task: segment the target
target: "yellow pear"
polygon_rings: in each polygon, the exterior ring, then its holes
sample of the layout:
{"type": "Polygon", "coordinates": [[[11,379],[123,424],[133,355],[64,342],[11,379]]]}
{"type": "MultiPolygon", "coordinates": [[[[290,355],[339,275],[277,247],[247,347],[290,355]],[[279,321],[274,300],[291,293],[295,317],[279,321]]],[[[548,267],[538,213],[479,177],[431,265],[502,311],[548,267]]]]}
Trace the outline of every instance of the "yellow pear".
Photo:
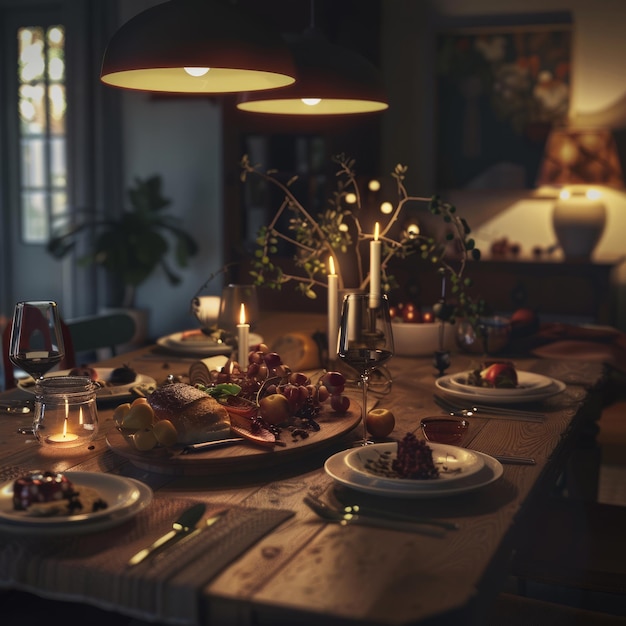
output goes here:
{"type": "Polygon", "coordinates": [[[178,440],[178,434],[176,429],[172,422],[168,420],[160,420],[154,424],[153,432],[159,444],[166,447],[174,445],[178,440]]]}
{"type": "Polygon", "coordinates": [[[152,427],[154,418],[154,412],[151,406],[146,403],[140,403],[131,406],[127,413],[125,415],[122,423],[122,427],[127,429],[136,430],[152,427]]]}

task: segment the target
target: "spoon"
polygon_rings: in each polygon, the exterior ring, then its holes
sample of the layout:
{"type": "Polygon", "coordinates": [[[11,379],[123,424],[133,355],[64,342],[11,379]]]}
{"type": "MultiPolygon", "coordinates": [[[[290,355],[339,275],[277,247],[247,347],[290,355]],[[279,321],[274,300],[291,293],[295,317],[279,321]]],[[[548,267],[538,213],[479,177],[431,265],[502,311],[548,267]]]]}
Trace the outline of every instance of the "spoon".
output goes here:
{"type": "Polygon", "coordinates": [[[316,513],[319,517],[328,522],[337,523],[344,526],[353,525],[363,525],[384,528],[406,532],[412,532],[419,533],[435,537],[443,537],[446,531],[444,529],[415,522],[416,521],[407,522],[385,518],[349,513],[338,511],[326,506],[321,506],[317,500],[308,496],[304,496],[303,502],[316,513]]]}
{"type": "Polygon", "coordinates": [[[324,511],[330,516],[362,515],[378,517],[399,521],[431,525],[437,526],[447,530],[456,530],[460,527],[455,523],[436,519],[403,514],[368,506],[361,506],[356,504],[345,506],[341,509],[335,509],[309,493],[306,497],[309,502],[309,506],[313,501],[317,506],[319,511],[324,511]]]}

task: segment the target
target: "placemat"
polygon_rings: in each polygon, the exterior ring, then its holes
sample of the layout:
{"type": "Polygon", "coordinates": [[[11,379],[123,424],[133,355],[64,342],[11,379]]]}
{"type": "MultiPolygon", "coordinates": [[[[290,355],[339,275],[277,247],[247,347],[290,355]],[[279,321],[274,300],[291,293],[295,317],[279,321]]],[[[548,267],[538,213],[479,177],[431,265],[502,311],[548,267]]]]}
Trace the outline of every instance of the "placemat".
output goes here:
{"type": "Polygon", "coordinates": [[[142,619],[174,624],[198,624],[201,591],[212,578],[260,539],[294,514],[289,510],[236,507],[207,501],[207,518],[219,510],[229,509],[215,524],[186,541],[181,542],[130,569],[127,564],[130,557],[170,530],[174,519],[196,500],[156,496],[151,505],[123,525],[93,534],[58,536],[21,536],[0,532],[0,586],[24,590],[55,599],[84,602],[142,619]]]}

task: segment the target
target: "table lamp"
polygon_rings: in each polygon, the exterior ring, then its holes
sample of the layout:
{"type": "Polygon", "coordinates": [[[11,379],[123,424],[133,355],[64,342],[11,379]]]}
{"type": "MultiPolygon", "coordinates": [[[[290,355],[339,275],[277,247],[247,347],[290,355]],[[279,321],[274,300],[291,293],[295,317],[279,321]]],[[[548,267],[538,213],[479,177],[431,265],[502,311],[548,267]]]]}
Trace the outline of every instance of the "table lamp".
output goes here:
{"type": "Polygon", "coordinates": [[[623,184],[622,170],[613,136],[609,129],[599,128],[584,129],[572,128],[557,128],[552,131],[548,138],[537,182],[538,186],[549,186],[560,189],[553,211],[553,226],[556,237],[566,259],[588,261],[603,233],[606,222],[606,208],[602,198],[602,187],[622,188],[623,184]]]}

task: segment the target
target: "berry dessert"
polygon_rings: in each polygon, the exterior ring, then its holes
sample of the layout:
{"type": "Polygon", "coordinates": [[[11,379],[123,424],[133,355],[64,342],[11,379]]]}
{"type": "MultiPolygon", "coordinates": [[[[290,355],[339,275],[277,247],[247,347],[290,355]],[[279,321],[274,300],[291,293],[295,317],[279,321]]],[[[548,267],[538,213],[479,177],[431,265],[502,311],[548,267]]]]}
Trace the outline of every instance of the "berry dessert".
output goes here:
{"type": "Polygon", "coordinates": [[[435,465],[433,460],[431,448],[427,445],[425,441],[419,439],[412,433],[407,433],[402,440],[398,442],[398,446],[396,458],[392,461],[392,469],[396,472],[399,477],[413,479],[433,479],[439,477],[439,471],[435,465]]]}
{"type": "Polygon", "coordinates": [[[44,472],[36,471],[15,480],[13,486],[13,507],[15,511],[24,511],[26,515],[41,517],[93,512],[107,508],[107,504],[94,489],[83,487],[78,492],[72,483],[64,474],[46,471],[44,472]]]}
{"type": "Polygon", "coordinates": [[[439,479],[439,471],[434,462],[431,449],[425,441],[419,439],[412,433],[407,433],[402,440],[398,441],[395,458],[391,450],[386,450],[380,453],[377,458],[369,458],[364,467],[370,472],[384,478],[403,479],[439,479]]]}
{"type": "Polygon", "coordinates": [[[107,382],[113,385],[120,385],[133,383],[136,380],[137,374],[133,369],[126,365],[115,368],[110,374],[107,382]]]}

